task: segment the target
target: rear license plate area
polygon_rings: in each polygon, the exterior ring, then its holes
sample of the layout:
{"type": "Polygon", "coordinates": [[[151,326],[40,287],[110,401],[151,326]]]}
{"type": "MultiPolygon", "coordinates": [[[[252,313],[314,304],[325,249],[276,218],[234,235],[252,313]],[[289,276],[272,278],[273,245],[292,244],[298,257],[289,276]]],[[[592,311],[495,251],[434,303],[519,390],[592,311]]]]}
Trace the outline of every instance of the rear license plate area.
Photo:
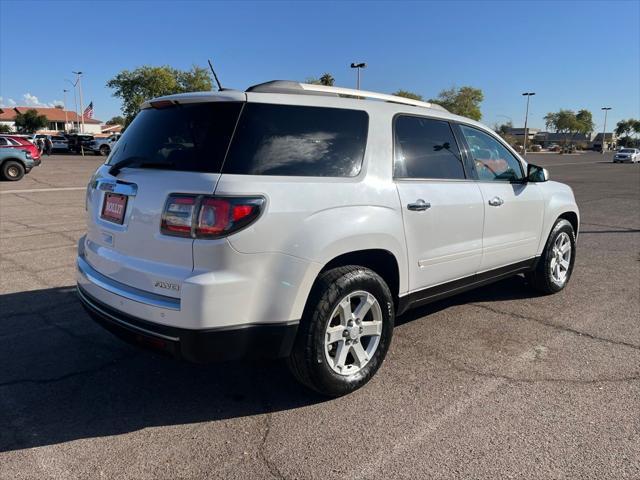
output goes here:
{"type": "Polygon", "coordinates": [[[121,225],[123,225],[127,202],[128,197],[124,195],[113,193],[106,193],[104,197],[103,207],[101,213],[101,218],[107,221],[121,225]]]}

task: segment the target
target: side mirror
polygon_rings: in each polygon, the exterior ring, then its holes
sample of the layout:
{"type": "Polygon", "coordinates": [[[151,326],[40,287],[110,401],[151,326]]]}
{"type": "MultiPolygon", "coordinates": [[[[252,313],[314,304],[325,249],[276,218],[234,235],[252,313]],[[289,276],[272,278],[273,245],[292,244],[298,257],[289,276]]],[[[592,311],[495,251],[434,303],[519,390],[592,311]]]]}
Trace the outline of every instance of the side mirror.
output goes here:
{"type": "Polygon", "coordinates": [[[545,182],[549,180],[549,174],[548,170],[542,167],[532,164],[528,164],[527,169],[527,181],[532,182],[545,182]]]}

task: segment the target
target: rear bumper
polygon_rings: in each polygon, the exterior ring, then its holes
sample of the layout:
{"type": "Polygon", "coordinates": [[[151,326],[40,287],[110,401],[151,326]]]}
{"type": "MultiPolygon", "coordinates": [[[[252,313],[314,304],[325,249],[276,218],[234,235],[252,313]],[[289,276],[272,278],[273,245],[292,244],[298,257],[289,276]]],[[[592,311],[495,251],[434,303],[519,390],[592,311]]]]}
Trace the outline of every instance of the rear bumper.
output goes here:
{"type": "Polygon", "coordinates": [[[101,302],[93,297],[78,285],[78,295],[82,304],[92,318],[106,329],[127,342],[167,354],[173,357],[199,363],[250,358],[278,358],[288,356],[295,340],[298,322],[254,325],[250,324],[232,328],[224,327],[214,329],[198,330],[185,329],[152,323],[121,312],[101,302]]]}

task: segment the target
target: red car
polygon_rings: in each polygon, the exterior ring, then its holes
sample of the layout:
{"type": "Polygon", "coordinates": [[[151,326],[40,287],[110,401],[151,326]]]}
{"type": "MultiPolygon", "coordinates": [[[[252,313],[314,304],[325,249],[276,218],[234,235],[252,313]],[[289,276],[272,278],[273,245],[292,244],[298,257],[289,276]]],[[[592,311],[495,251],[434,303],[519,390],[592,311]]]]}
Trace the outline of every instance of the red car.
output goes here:
{"type": "Polygon", "coordinates": [[[31,156],[34,160],[38,160],[40,157],[40,152],[36,145],[35,145],[28,140],[20,136],[10,135],[0,135],[0,148],[15,148],[29,152],[31,156]]]}

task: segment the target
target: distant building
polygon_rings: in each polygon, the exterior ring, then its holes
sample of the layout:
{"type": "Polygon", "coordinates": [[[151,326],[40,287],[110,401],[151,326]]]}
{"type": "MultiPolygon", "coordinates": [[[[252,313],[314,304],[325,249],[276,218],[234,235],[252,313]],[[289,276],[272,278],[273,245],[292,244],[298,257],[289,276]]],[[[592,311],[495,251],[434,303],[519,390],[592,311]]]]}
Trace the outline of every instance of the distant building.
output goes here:
{"type": "MultiPolygon", "coordinates": [[[[525,132],[525,128],[520,128],[512,127],[507,130],[507,134],[514,137],[522,142],[524,140],[525,132]]],[[[532,141],[536,135],[541,129],[527,127],[527,142],[532,141]]]]}
{"type": "Polygon", "coordinates": [[[545,147],[555,144],[562,145],[566,143],[584,147],[585,148],[590,146],[591,140],[591,135],[578,133],[574,134],[566,133],[546,132],[538,132],[535,136],[534,141],[545,147]]]}
{"type": "MultiPolygon", "coordinates": [[[[605,143],[607,149],[611,149],[615,148],[617,141],[617,137],[614,132],[605,134],[605,143]]],[[[602,148],[602,142],[603,134],[599,133],[594,136],[591,142],[591,148],[598,150],[602,148]]]]}
{"type": "Polygon", "coordinates": [[[111,125],[106,125],[106,124],[101,126],[101,133],[104,134],[110,134],[121,133],[123,128],[122,126],[117,124],[111,125]]]}
{"type": "MultiPolygon", "coordinates": [[[[49,122],[47,127],[37,133],[56,133],[60,131],[80,130],[81,126],[81,117],[74,112],[65,110],[60,108],[26,107],[19,106],[17,107],[0,107],[0,124],[7,125],[14,131],[16,130],[15,125],[15,119],[18,113],[24,114],[28,110],[36,110],[39,115],[45,115],[49,122]]],[[[91,119],[85,118],[84,123],[84,132],[93,134],[96,133],[101,133],[101,121],[94,118],[91,119]]]]}

